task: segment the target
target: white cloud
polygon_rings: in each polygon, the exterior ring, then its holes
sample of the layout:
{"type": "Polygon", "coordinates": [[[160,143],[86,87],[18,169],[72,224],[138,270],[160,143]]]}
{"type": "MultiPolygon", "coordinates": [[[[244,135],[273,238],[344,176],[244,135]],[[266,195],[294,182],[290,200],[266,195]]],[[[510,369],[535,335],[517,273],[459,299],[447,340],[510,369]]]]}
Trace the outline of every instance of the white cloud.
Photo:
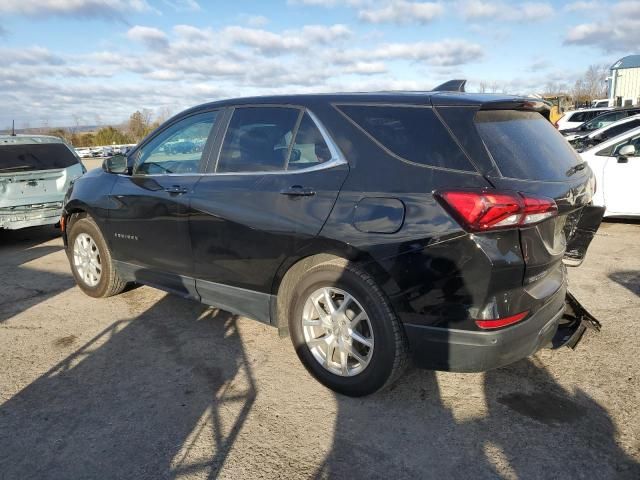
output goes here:
{"type": "Polygon", "coordinates": [[[541,2],[525,2],[516,4],[498,1],[472,0],[463,0],[458,3],[458,10],[463,17],[468,20],[497,20],[517,22],[539,21],[551,17],[554,13],[554,9],[549,3],[541,2]]]}
{"type": "Polygon", "coordinates": [[[460,40],[444,40],[437,42],[390,43],[373,49],[370,54],[371,58],[392,60],[393,59],[405,59],[424,62],[431,65],[438,66],[450,66],[463,64],[475,61],[481,59],[484,55],[484,51],[480,45],[460,40]]]}
{"type": "Polygon", "coordinates": [[[251,15],[253,16],[248,16],[246,22],[250,27],[262,27],[266,26],[269,22],[269,20],[267,17],[259,15],[251,15]]]}
{"type": "Polygon", "coordinates": [[[154,27],[149,27],[137,25],[128,30],[127,35],[130,39],[144,44],[150,48],[155,49],[166,49],[169,44],[166,34],[161,30],[154,27]]]}
{"type": "Polygon", "coordinates": [[[413,2],[402,0],[394,0],[387,5],[382,7],[373,7],[365,9],[361,9],[358,13],[358,18],[369,23],[394,23],[398,24],[411,23],[428,23],[441,16],[444,12],[443,4],[431,2],[413,2]]]}
{"type": "Polygon", "coordinates": [[[201,7],[196,0],[164,0],[164,2],[172,8],[177,11],[200,11],[201,7]]]}
{"type": "Polygon", "coordinates": [[[602,2],[598,1],[592,0],[590,1],[578,1],[570,3],[564,6],[564,10],[568,12],[573,12],[594,11],[603,8],[602,2]]]}
{"type": "Polygon", "coordinates": [[[638,26],[640,19],[640,2],[634,1],[621,1],[611,7],[610,14],[595,22],[579,24],[569,29],[563,43],[568,44],[598,47],[606,52],[623,52],[636,51],[640,44],[640,30],[638,26]]]}
{"type": "Polygon", "coordinates": [[[0,3],[0,14],[18,14],[44,17],[50,15],[69,16],[115,18],[121,19],[124,15],[133,11],[139,12],[151,9],[146,0],[2,0],[0,3]]]}
{"type": "Polygon", "coordinates": [[[379,74],[387,72],[387,68],[383,62],[354,61],[356,62],[348,65],[344,68],[344,72],[349,74],[353,74],[372,75],[379,74]]]}
{"type": "Polygon", "coordinates": [[[225,28],[220,34],[236,43],[254,48],[266,54],[274,54],[293,51],[307,50],[318,44],[325,44],[351,36],[351,31],[344,25],[337,24],[331,26],[309,25],[299,30],[288,30],[279,34],[265,30],[233,26],[225,28]]]}

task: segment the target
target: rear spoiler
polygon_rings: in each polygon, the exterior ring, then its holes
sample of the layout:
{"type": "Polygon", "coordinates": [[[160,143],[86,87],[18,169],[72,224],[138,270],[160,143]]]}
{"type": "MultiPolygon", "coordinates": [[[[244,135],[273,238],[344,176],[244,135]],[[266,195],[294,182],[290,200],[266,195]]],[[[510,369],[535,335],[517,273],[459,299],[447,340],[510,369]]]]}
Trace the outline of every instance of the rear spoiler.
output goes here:
{"type": "MultiPolygon", "coordinates": [[[[507,95],[478,93],[477,95],[471,93],[457,98],[448,94],[446,97],[436,96],[432,97],[433,105],[446,104],[450,106],[459,105],[480,105],[480,110],[519,110],[534,111],[539,113],[548,120],[550,120],[551,107],[548,102],[535,98],[507,95]]],[[[457,79],[448,81],[430,90],[434,92],[465,93],[465,87],[467,80],[463,79],[457,79]]]]}
{"type": "Polygon", "coordinates": [[[451,80],[444,83],[431,90],[433,91],[457,92],[465,92],[465,87],[467,80],[465,79],[458,80],[451,80]]]}

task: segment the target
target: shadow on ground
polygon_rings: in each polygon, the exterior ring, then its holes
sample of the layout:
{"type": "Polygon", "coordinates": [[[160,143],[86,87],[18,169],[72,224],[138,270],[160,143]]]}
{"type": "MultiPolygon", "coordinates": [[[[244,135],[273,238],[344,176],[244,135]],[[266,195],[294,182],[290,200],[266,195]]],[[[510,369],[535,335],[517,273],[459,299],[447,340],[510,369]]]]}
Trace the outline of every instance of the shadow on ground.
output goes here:
{"type": "Polygon", "coordinates": [[[451,397],[440,389],[434,372],[414,370],[392,390],[367,399],[355,399],[339,396],[335,438],[331,451],[315,476],[319,478],[461,478],[595,478],[640,479],[640,465],[616,445],[616,430],[604,407],[580,390],[569,392],[556,383],[549,373],[532,358],[484,374],[484,395],[487,408],[469,410],[465,405],[483,405],[482,401],[474,397],[473,388],[459,390],[451,397]],[[466,408],[468,417],[461,414],[466,408]]]}
{"type": "Polygon", "coordinates": [[[60,237],[60,231],[51,226],[29,228],[15,231],[0,230],[0,266],[3,272],[0,282],[0,323],[74,286],[73,278],[70,272],[60,273],[48,270],[44,271],[30,269],[28,263],[64,249],[60,237]],[[60,241],[50,242],[57,239],[60,241]]]}
{"type": "Polygon", "coordinates": [[[236,328],[236,317],[180,298],[167,296],[137,318],[129,321],[117,321],[62,362],[0,406],[0,431],[11,435],[0,435],[0,477],[8,479],[21,478],[171,478],[188,474],[204,477],[216,475],[237,435],[255,399],[255,387],[236,328]],[[214,450],[195,456],[188,449],[198,436],[211,436],[214,450]],[[224,423],[219,413],[224,408],[224,423]]]}
{"type": "Polygon", "coordinates": [[[640,271],[617,271],[619,272],[614,272],[609,275],[610,279],[623,286],[633,293],[637,296],[640,296],[640,271]]]}

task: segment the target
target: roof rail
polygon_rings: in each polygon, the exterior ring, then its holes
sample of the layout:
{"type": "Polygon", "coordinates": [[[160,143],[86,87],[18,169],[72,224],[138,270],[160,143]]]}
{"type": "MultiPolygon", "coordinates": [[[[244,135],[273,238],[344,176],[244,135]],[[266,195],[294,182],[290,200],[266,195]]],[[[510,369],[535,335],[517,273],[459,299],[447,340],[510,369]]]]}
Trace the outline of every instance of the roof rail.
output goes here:
{"type": "Polygon", "coordinates": [[[465,85],[467,81],[465,78],[460,80],[451,80],[444,83],[434,88],[432,91],[438,91],[459,92],[465,92],[465,85]]]}

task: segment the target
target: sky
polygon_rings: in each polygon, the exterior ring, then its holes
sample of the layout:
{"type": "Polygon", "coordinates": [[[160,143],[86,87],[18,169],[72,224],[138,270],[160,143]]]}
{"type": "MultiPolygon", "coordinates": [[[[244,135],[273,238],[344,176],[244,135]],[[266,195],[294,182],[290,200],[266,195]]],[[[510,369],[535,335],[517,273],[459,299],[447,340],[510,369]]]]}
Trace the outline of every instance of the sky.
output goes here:
{"type": "Polygon", "coordinates": [[[403,0],[287,0],[276,1],[134,0],[0,0],[0,129],[16,121],[16,128],[124,123],[132,112],[145,108],[157,115],[175,114],[188,107],[216,99],[252,95],[338,91],[401,90],[427,90],[451,78],[468,78],[468,91],[478,90],[481,81],[510,93],[528,94],[542,91],[549,85],[571,85],[592,64],[612,64],[624,55],[640,53],[640,1],[591,0],[568,2],[448,0],[426,2],[403,0]]]}

